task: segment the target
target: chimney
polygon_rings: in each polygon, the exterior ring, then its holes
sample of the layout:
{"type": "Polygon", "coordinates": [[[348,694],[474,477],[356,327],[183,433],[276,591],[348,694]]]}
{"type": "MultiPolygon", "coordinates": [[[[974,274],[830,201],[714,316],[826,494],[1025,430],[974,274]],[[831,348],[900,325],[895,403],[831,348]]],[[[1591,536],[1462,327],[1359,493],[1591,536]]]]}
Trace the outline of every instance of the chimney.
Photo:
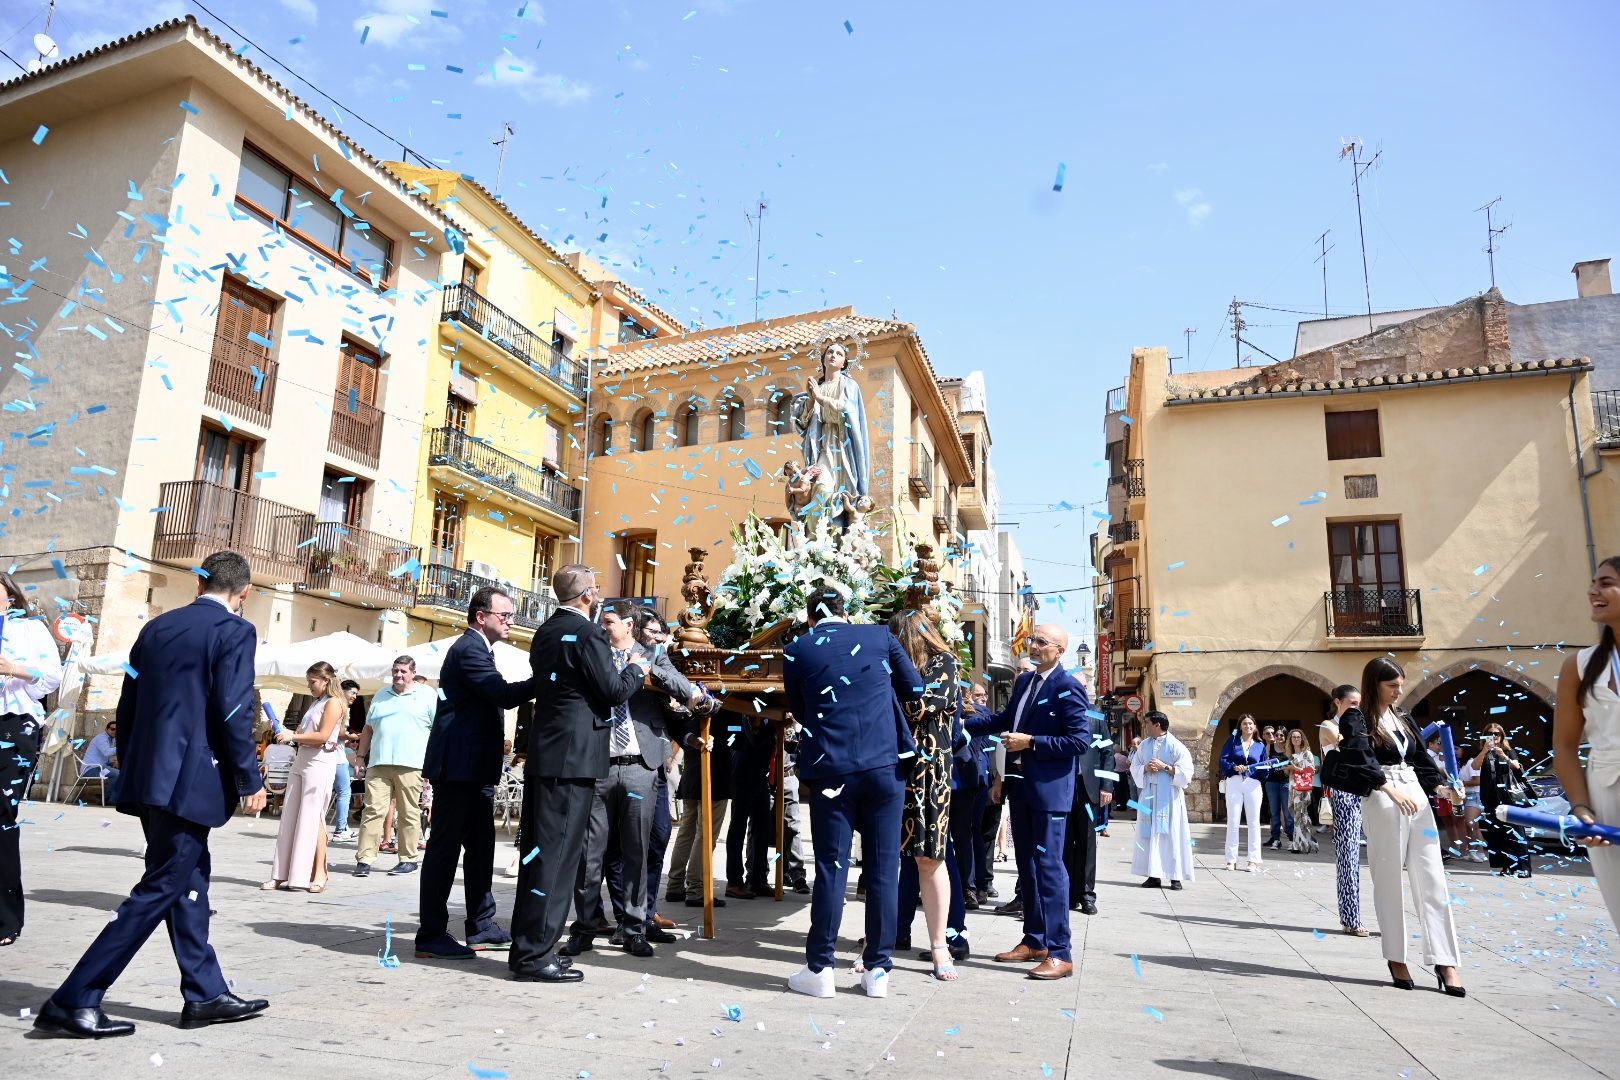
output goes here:
{"type": "Polygon", "coordinates": [[[1606,258],[1575,263],[1572,271],[1576,276],[1578,297],[1582,298],[1609,295],[1613,292],[1609,267],[1610,260],[1606,258]]]}

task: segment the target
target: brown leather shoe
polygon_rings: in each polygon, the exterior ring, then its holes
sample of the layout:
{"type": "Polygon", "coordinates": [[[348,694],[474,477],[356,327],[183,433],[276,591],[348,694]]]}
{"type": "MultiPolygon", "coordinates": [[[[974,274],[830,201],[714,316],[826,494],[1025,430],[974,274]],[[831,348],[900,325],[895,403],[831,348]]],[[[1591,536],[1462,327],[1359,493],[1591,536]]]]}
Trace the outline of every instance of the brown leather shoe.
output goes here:
{"type": "Polygon", "coordinates": [[[1027,978],[1046,981],[1070,977],[1073,973],[1073,966],[1071,962],[1061,960],[1048,956],[1027,973],[1027,978]]]}
{"type": "Polygon", "coordinates": [[[1048,960],[1048,954],[1046,950],[1033,949],[1021,942],[1014,949],[996,954],[994,960],[1001,963],[1027,963],[1048,960]]]}
{"type": "Polygon", "coordinates": [[[678,925],[674,921],[667,918],[661,914],[655,914],[651,921],[652,925],[663,930],[669,930],[674,928],[678,925]]]}
{"type": "Polygon", "coordinates": [[[754,899],[756,894],[746,886],[729,884],[725,890],[724,895],[729,898],[740,899],[754,899]]]}

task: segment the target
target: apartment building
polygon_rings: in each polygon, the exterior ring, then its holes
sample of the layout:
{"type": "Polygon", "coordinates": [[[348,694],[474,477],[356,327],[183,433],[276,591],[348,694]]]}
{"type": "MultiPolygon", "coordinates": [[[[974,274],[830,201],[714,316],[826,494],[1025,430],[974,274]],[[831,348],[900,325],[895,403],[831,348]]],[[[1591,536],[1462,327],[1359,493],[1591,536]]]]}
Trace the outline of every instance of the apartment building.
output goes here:
{"type": "Polygon", "coordinates": [[[991,462],[992,446],[984,372],[974,371],[963,377],[941,378],[940,388],[956,419],[963,446],[972,466],[972,474],[958,489],[956,500],[957,537],[949,549],[952,558],[959,563],[964,618],[978,674],[992,682],[1010,682],[1014,674],[1010,634],[996,616],[996,604],[1000,583],[1000,554],[996,531],[999,498],[991,462]]]}
{"type": "Polygon", "coordinates": [[[344,629],[371,641],[402,644],[419,552],[411,528],[427,358],[422,347],[439,315],[440,255],[450,220],[316,112],[213,34],[189,18],[172,20],[0,85],[0,160],[4,160],[11,248],[3,258],[16,363],[3,374],[17,430],[6,451],[6,506],[0,548],[48,609],[73,603],[95,619],[97,652],[126,650],[145,619],[195,596],[195,565],[214,550],[233,548],[250,558],[258,586],[246,611],[265,641],[286,643],[344,629]]]}

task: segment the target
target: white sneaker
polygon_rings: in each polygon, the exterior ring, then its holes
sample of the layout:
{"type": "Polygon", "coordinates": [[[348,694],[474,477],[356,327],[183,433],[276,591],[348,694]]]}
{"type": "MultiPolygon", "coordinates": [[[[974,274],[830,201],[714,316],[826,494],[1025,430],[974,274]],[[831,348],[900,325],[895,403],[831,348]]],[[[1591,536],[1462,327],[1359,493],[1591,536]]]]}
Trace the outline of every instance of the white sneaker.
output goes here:
{"type": "Polygon", "coordinates": [[[819,972],[813,972],[807,966],[789,976],[788,985],[790,990],[816,998],[831,998],[835,995],[836,987],[833,969],[829,967],[819,972]]]}
{"type": "Polygon", "coordinates": [[[1488,857],[1483,853],[1476,850],[1469,853],[1468,857],[1470,862],[1483,863],[1488,862],[1488,857]]]}
{"type": "Polygon", "coordinates": [[[1228,861],[1225,867],[1228,872],[1234,872],[1236,869],[1236,862],[1228,861]]]}
{"type": "Polygon", "coordinates": [[[869,998],[883,998],[887,996],[890,972],[885,969],[878,968],[866,971],[861,978],[861,986],[869,998]]]}

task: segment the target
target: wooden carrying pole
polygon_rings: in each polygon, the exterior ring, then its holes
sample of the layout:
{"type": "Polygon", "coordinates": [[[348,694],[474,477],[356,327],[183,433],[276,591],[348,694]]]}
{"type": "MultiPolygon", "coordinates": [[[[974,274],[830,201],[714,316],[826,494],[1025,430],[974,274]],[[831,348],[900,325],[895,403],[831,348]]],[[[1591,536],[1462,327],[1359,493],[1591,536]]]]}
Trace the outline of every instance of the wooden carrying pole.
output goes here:
{"type": "Polygon", "coordinates": [[[702,853],[701,858],[704,903],[703,938],[711,940],[715,938],[714,915],[713,848],[713,834],[714,826],[712,813],[710,753],[711,717],[705,714],[701,722],[700,769],[700,812],[702,853]]]}
{"type": "Polygon", "coordinates": [[[777,783],[775,815],[775,847],[777,853],[774,884],[774,899],[780,902],[783,898],[786,855],[785,848],[785,755],[786,722],[778,721],[773,724],[775,728],[775,768],[777,783]]]}

